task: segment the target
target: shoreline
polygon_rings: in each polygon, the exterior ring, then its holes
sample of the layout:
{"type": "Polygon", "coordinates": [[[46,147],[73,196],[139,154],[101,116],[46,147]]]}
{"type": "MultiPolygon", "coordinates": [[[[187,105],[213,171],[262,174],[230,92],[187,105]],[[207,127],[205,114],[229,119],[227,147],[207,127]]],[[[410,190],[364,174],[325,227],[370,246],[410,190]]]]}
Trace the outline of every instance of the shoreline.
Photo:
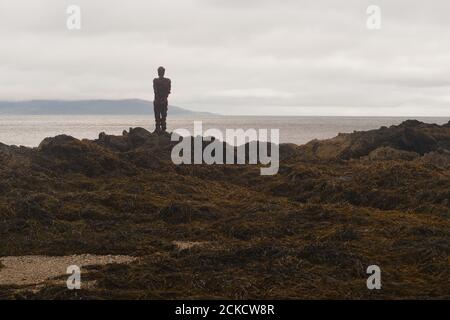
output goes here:
{"type": "MultiPolygon", "coordinates": [[[[315,139],[323,140],[332,138],[341,133],[350,133],[354,131],[361,131],[377,129],[382,126],[397,125],[409,118],[394,117],[272,117],[235,117],[194,118],[190,117],[173,117],[168,119],[169,132],[179,128],[186,128],[191,131],[195,120],[202,120],[205,128],[218,128],[222,130],[229,128],[280,128],[280,143],[292,143],[298,145],[303,145],[315,139]]],[[[142,115],[112,116],[105,117],[104,115],[88,116],[42,116],[16,116],[0,117],[0,142],[9,145],[23,145],[29,147],[37,147],[43,139],[61,134],[67,134],[80,139],[95,139],[101,131],[110,134],[120,135],[123,130],[127,130],[131,127],[144,127],[151,131],[153,127],[153,116],[142,117],[142,115]]],[[[442,124],[446,123],[450,118],[443,117],[439,118],[430,117],[418,119],[422,121],[442,124]]]]}

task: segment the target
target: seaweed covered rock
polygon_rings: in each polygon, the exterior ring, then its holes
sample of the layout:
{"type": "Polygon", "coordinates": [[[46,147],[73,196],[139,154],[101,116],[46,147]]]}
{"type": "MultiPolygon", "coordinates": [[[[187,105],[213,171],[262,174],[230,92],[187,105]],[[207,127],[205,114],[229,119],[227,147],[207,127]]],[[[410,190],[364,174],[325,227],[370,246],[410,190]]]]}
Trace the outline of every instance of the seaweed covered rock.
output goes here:
{"type": "Polygon", "coordinates": [[[68,146],[79,141],[79,140],[71,136],[65,135],[57,135],[59,136],[45,138],[39,145],[38,148],[39,151],[50,152],[57,152],[63,150],[63,146],[68,146]]]}
{"type": "Polygon", "coordinates": [[[433,165],[439,168],[445,169],[449,169],[450,167],[450,151],[445,149],[441,149],[434,152],[431,152],[424,155],[421,159],[424,163],[432,164],[433,165]]]}
{"type": "MultiPolygon", "coordinates": [[[[108,135],[104,133],[101,133],[95,143],[103,147],[110,149],[114,151],[123,152],[142,148],[153,149],[157,148],[160,153],[161,149],[166,149],[172,145],[169,133],[161,134],[152,133],[145,129],[137,127],[139,128],[130,128],[129,131],[123,131],[122,136],[118,136],[108,135]]],[[[156,152],[157,150],[152,150],[156,152]]]]}
{"type": "Polygon", "coordinates": [[[118,170],[130,172],[134,170],[133,166],[126,162],[120,159],[118,155],[88,140],[81,141],[72,137],[64,135],[60,135],[53,138],[46,138],[39,146],[33,156],[32,162],[41,168],[58,172],[71,173],[82,173],[90,176],[94,176],[111,173],[118,170]]]}
{"type": "Polygon", "coordinates": [[[439,149],[450,149],[450,127],[446,125],[427,124],[416,120],[408,120],[397,126],[385,127],[375,130],[345,134],[340,134],[335,138],[321,141],[315,140],[298,149],[311,159],[335,160],[338,159],[356,159],[364,156],[368,156],[371,152],[379,148],[386,147],[403,151],[414,152],[421,155],[439,149]]]}
{"type": "Polygon", "coordinates": [[[380,147],[369,153],[368,157],[366,158],[369,160],[403,160],[410,161],[415,159],[419,157],[420,156],[418,153],[409,151],[400,150],[389,147],[380,147]]]}

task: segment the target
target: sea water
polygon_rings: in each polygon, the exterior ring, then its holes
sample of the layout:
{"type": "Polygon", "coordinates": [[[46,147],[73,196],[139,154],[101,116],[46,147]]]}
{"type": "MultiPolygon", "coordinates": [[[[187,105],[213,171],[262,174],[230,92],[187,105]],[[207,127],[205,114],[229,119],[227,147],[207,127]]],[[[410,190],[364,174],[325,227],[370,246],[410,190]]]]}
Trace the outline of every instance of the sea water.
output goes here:
{"type": "MultiPolygon", "coordinates": [[[[315,139],[324,139],[331,138],[340,133],[350,133],[354,131],[363,131],[386,126],[396,125],[410,118],[394,117],[301,117],[239,116],[221,116],[223,117],[199,118],[168,118],[168,131],[172,131],[178,128],[184,128],[193,131],[194,121],[202,121],[204,130],[211,128],[217,128],[223,132],[227,129],[280,129],[280,142],[285,143],[303,144],[315,139]]],[[[127,130],[131,127],[141,127],[154,131],[154,118],[149,115],[68,115],[60,116],[56,115],[24,116],[0,115],[0,142],[9,145],[20,145],[32,147],[36,147],[44,138],[64,134],[70,135],[79,139],[95,139],[101,131],[108,134],[121,135],[123,130],[127,130]]],[[[415,119],[429,123],[443,124],[448,122],[450,118],[429,118],[419,117],[415,119]]]]}

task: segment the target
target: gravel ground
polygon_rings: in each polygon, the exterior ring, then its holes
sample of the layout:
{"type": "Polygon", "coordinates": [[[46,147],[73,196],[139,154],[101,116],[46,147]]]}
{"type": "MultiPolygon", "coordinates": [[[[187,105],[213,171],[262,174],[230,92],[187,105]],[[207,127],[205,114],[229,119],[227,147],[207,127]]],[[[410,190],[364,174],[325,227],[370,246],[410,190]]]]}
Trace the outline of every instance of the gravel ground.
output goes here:
{"type": "Polygon", "coordinates": [[[83,255],[59,256],[58,257],[48,256],[18,256],[4,257],[0,258],[0,262],[3,266],[0,270],[0,285],[37,285],[47,280],[61,275],[65,275],[68,266],[75,265],[81,268],[81,276],[83,272],[82,266],[99,265],[103,265],[116,263],[120,264],[133,262],[136,258],[128,256],[111,256],[113,255],[102,256],[85,254],[83,255]]]}

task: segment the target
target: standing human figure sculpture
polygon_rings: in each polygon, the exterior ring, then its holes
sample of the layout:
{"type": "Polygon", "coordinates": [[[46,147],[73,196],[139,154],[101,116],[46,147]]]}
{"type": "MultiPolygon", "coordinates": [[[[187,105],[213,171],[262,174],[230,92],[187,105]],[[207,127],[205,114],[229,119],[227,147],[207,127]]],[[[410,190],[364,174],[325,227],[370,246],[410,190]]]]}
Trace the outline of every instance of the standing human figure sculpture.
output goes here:
{"type": "Polygon", "coordinates": [[[168,107],[168,97],[171,92],[171,80],[164,77],[165,73],[165,67],[158,67],[158,78],[153,79],[154,96],[155,94],[154,101],[155,127],[155,133],[159,133],[166,132],[166,122],[168,107]]]}

